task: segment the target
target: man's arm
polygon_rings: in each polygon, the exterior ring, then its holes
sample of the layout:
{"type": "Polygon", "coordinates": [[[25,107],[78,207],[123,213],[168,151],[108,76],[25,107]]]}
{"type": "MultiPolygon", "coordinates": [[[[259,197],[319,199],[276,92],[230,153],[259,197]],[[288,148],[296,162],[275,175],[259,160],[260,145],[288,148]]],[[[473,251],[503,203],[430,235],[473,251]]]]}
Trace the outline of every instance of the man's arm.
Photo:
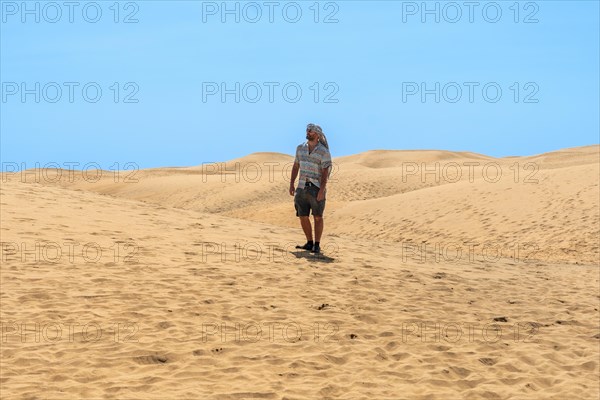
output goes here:
{"type": "Polygon", "coordinates": [[[321,201],[325,199],[325,192],[328,179],[329,171],[329,167],[327,168],[323,168],[321,171],[320,186],[319,191],[317,195],[317,201],[321,201]]]}
{"type": "Polygon", "coordinates": [[[323,157],[321,161],[321,167],[320,188],[319,192],[317,196],[317,201],[322,201],[325,197],[325,192],[330,170],[332,163],[331,156],[328,150],[326,149],[323,157]]]}
{"type": "Polygon", "coordinates": [[[321,171],[320,184],[320,188],[323,192],[326,188],[329,172],[329,167],[325,168],[324,167],[321,171]]]}
{"type": "Polygon", "coordinates": [[[290,195],[294,195],[295,190],[294,185],[296,179],[298,175],[299,169],[299,163],[297,162],[295,162],[293,166],[292,172],[291,174],[290,187],[289,189],[290,195]]]}

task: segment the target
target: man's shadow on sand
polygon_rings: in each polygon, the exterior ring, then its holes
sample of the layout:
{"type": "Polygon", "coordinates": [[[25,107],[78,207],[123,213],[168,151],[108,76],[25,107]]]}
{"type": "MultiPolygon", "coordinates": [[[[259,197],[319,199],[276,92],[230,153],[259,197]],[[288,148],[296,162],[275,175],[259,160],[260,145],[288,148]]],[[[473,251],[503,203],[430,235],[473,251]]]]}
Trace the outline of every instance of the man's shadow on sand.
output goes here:
{"type": "Polygon", "coordinates": [[[329,257],[321,253],[317,254],[311,252],[306,250],[294,250],[289,252],[294,255],[297,259],[303,258],[309,261],[313,262],[328,263],[332,263],[336,258],[329,257]]]}

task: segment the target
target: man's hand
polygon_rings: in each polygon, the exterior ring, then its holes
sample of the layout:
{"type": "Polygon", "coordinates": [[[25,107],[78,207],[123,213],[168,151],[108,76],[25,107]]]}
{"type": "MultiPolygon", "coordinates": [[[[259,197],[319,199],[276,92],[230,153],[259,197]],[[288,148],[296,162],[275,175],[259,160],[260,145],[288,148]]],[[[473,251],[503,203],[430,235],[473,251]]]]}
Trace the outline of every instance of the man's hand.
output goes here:
{"type": "Polygon", "coordinates": [[[291,184],[290,182],[289,192],[291,196],[294,196],[295,194],[295,189],[293,181],[291,184]]]}
{"type": "Polygon", "coordinates": [[[317,201],[321,201],[325,199],[325,193],[323,189],[320,189],[317,196],[317,201]]]}

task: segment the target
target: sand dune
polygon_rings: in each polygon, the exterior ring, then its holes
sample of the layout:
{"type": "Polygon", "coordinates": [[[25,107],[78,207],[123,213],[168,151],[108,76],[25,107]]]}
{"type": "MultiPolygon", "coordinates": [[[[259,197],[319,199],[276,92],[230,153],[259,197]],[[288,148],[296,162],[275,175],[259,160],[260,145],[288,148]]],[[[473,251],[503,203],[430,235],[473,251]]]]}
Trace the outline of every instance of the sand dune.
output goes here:
{"type": "Polygon", "coordinates": [[[598,238],[600,234],[597,224],[600,220],[598,196],[600,179],[598,165],[591,164],[566,168],[541,171],[537,176],[539,183],[519,184],[510,179],[493,183],[483,181],[474,183],[464,181],[454,184],[442,185],[376,199],[354,202],[332,213],[330,228],[337,233],[404,242],[409,241],[420,243],[428,242],[442,246],[471,243],[480,250],[485,243],[491,248],[504,250],[504,254],[512,254],[520,248],[522,257],[547,261],[556,261],[584,263],[597,263],[599,258],[598,238]]]}
{"type": "MultiPolygon", "coordinates": [[[[489,249],[518,258],[573,263],[597,263],[600,259],[598,239],[600,232],[599,198],[600,166],[599,146],[587,146],[526,157],[495,158],[468,152],[426,151],[373,151],[334,159],[326,216],[328,233],[396,242],[428,243],[442,247],[459,243],[489,249]]],[[[287,190],[293,157],[278,153],[258,153],[226,162],[206,163],[196,167],[142,170],[130,176],[136,183],[123,181],[131,172],[122,172],[117,183],[113,172],[106,172],[100,181],[93,183],[76,174],[72,182],[64,178],[54,183],[42,179],[41,184],[59,185],[172,207],[211,213],[288,227],[296,227],[298,223],[287,190]]]]}
{"type": "Polygon", "coordinates": [[[99,182],[91,183],[76,173],[74,181],[25,183],[19,174],[4,174],[0,195],[2,258],[0,282],[2,336],[0,381],[3,399],[79,399],[84,398],[143,399],[311,399],[322,398],[367,399],[529,399],[552,398],[592,399],[599,396],[598,256],[599,146],[589,146],[534,156],[497,159],[468,152],[403,152],[376,151],[337,159],[328,197],[324,256],[317,258],[292,249],[302,239],[287,190],[285,172],[293,158],[275,153],[262,153],[227,162],[227,176],[214,165],[138,171],[135,183],[115,182],[109,170],[99,182]],[[486,245],[510,250],[513,242],[537,244],[537,251],[525,246],[518,258],[508,250],[499,257],[477,251],[486,245]],[[497,163],[504,173],[496,183],[492,174],[482,175],[486,163],[497,163]],[[414,166],[433,168],[438,161],[441,176],[415,174],[414,166]],[[463,169],[460,180],[451,175],[452,161],[463,169]],[[249,173],[258,163],[262,174],[259,180],[249,173]],[[455,257],[458,243],[468,255],[455,257]],[[515,182],[514,165],[517,161],[520,173],[515,182]],[[473,166],[472,182],[465,164],[473,166]]]}

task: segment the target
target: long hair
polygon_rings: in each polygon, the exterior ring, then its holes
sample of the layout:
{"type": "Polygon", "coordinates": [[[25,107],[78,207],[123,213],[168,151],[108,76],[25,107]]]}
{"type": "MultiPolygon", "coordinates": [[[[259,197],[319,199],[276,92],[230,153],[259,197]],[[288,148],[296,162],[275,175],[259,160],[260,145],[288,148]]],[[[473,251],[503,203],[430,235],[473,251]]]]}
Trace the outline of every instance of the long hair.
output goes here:
{"type": "MultiPolygon", "coordinates": [[[[327,139],[320,126],[315,124],[309,123],[307,126],[307,130],[312,131],[318,134],[319,138],[319,142],[323,145],[329,150],[329,147],[327,139]]],[[[331,165],[328,169],[328,179],[330,176],[332,171],[332,167],[331,165]]]]}
{"type": "Polygon", "coordinates": [[[319,139],[320,143],[324,145],[327,149],[329,149],[329,145],[328,144],[327,139],[324,133],[321,132],[319,135],[319,139]]]}

